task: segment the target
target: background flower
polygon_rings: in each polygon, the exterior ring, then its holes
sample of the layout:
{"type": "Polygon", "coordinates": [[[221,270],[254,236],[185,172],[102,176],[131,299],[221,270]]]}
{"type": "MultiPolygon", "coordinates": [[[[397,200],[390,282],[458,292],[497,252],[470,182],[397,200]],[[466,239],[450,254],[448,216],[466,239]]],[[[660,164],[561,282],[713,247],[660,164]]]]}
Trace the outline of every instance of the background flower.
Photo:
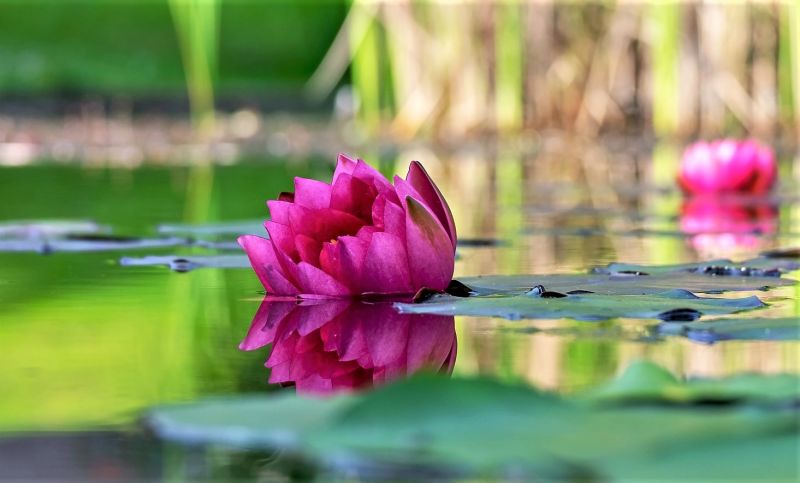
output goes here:
{"type": "Polygon", "coordinates": [[[282,193],[279,199],[268,201],[271,219],[264,224],[271,239],[248,235],[240,237],[239,242],[247,253],[254,269],[268,293],[284,295],[339,297],[373,293],[390,294],[412,294],[424,287],[440,290],[446,288],[453,275],[456,232],[451,212],[445,200],[420,163],[412,162],[405,180],[395,175],[393,184],[365,162],[341,154],[331,183],[295,177],[295,193],[282,193]]]}
{"type": "Polygon", "coordinates": [[[774,183],[777,173],[775,156],[772,149],[753,140],[740,141],[729,139],[710,142],[698,142],[691,145],[686,149],[682,157],[678,179],[680,185],[686,193],[699,194],[739,193],[760,194],[767,193],[774,183]]]}
{"type": "Polygon", "coordinates": [[[240,348],[244,350],[254,350],[272,343],[272,350],[265,365],[271,369],[269,383],[294,384],[299,391],[318,393],[367,387],[410,375],[424,369],[451,373],[455,362],[457,347],[453,316],[398,314],[390,304],[366,304],[347,300],[290,302],[264,299],[240,348]]]}

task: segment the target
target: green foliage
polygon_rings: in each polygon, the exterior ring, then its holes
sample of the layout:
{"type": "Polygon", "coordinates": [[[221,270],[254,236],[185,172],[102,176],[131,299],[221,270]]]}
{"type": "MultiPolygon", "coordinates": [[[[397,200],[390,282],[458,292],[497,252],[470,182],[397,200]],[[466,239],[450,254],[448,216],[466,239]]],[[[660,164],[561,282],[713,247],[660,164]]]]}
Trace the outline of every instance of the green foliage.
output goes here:
{"type": "MultiPolygon", "coordinates": [[[[186,92],[180,51],[167,0],[128,2],[82,0],[65,2],[33,1],[0,3],[0,64],[15,67],[0,71],[0,92],[20,94],[97,93],[119,95],[173,95],[186,92]]],[[[220,4],[218,46],[218,92],[222,95],[230,94],[299,91],[320,61],[337,31],[345,14],[344,1],[312,2],[263,2],[222,0],[220,4]]],[[[185,2],[174,0],[177,5],[185,2]]]]}

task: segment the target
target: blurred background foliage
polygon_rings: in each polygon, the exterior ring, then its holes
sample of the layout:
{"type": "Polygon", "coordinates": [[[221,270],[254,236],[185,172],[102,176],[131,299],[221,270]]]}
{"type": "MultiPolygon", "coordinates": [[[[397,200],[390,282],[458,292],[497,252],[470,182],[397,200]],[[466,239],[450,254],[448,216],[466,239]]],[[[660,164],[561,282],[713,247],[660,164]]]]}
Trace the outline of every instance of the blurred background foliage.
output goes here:
{"type": "Polygon", "coordinates": [[[796,141],[799,112],[800,7],[794,2],[663,2],[387,1],[365,0],[320,1],[184,0],[74,0],[61,2],[1,0],[0,17],[0,106],[54,106],[42,100],[125,100],[134,112],[141,107],[180,112],[190,99],[196,122],[210,124],[215,109],[228,112],[245,107],[265,116],[284,110],[336,114],[338,119],[354,119],[361,136],[401,143],[420,138],[445,142],[486,134],[509,134],[554,129],[597,135],[602,132],[688,137],[748,134],[796,141]]]}

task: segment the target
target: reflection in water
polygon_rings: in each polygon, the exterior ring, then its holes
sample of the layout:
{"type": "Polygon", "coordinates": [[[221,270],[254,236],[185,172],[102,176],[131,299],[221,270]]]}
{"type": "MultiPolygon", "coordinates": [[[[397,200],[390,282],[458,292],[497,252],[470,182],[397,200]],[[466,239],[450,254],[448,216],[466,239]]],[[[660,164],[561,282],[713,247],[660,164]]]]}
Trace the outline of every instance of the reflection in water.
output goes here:
{"type": "Polygon", "coordinates": [[[767,202],[755,203],[746,203],[742,200],[700,197],[684,200],[680,216],[680,227],[682,232],[690,235],[690,243],[702,258],[732,257],[743,252],[756,251],[764,248],[764,235],[774,235],[777,229],[777,209],[767,202]]]}
{"type": "Polygon", "coordinates": [[[242,350],[254,350],[272,343],[272,349],[265,366],[271,369],[269,382],[296,386],[299,392],[321,393],[367,387],[407,376],[424,369],[451,373],[455,362],[457,344],[453,317],[444,316],[399,314],[387,303],[370,304],[347,300],[294,302],[265,298],[255,316],[247,335],[240,345],[242,350]]]}

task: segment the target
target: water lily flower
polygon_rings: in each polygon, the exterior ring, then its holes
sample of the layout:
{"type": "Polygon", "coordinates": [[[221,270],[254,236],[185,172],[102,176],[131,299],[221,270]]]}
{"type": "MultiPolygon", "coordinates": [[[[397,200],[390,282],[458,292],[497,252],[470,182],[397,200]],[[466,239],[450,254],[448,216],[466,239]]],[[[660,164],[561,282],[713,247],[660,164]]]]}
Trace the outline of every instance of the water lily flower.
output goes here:
{"type": "Polygon", "coordinates": [[[331,184],[311,179],[294,178],[295,193],[284,193],[276,200],[267,201],[272,218],[264,223],[270,239],[249,235],[238,238],[246,253],[267,294],[306,297],[349,297],[372,294],[413,294],[423,288],[444,291],[453,276],[456,232],[451,212],[440,192],[419,162],[412,162],[405,179],[395,176],[393,185],[376,170],[363,161],[340,155],[331,184]]]}
{"type": "Polygon", "coordinates": [[[255,316],[247,335],[240,345],[241,350],[255,350],[272,343],[271,352],[265,366],[271,369],[268,382],[285,385],[294,385],[299,392],[319,394],[375,386],[424,370],[451,373],[455,362],[457,346],[453,316],[399,314],[390,303],[367,304],[351,300],[305,300],[300,303],[265,298],[255,316]]]}
{"type": "Polygon", "coordinates": [[[753,194],[757,195],[767,193],[775,182],[777,172],[775,155],[772,149],[753,140],[738,141],[731,139],[709,142],[698,142],[691,145],[684,151],[677,180],[686,193],[701,195],[715,195],[727,193],[753,194]]]}

